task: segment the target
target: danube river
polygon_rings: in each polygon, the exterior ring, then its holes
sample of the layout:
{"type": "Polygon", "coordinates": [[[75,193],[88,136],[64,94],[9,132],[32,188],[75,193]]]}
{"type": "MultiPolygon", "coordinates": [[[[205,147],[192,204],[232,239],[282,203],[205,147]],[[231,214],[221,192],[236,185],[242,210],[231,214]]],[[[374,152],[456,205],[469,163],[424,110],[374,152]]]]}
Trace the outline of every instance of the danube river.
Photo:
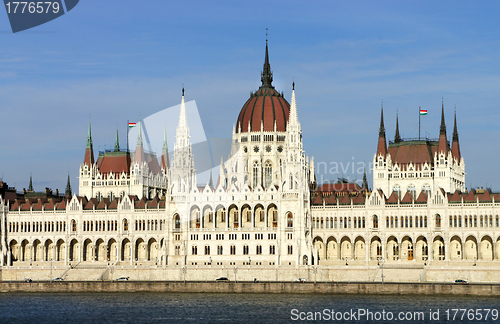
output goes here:
{"type": "Polygon", "coordinates": [[[500,298],[484,297],[418,296],[332,295],[304,294],[228,294],[206,293],[24,293],[0,293],[0,323],[253,323],[311,322],[316,323],[326,322],[347,323],[378,323],[397,322],[420,323],[494,323],[499,322],[500,298]]]}

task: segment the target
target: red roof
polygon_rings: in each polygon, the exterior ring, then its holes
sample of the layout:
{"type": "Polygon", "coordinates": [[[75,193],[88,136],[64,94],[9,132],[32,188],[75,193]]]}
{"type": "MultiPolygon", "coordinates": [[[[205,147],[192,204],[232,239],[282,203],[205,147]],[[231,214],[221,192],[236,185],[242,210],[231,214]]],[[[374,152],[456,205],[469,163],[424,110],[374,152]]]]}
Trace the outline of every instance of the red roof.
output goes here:
{"type": "Polygon", "coordinates": [[[412,203],[413,201],[413,197],[409,191],[407,191],[405,195],[401,201],[401,203],[412,203]]]}
{"type": "Polygon", "coordinates": [[[427,203],[428,198],[427,194],[423,191],[422,190],[416,201],[416,203],[427,203]]]}
{"type": "Polygon", "coordinates": [[[355,204],[365,204],[365,197],[363,193],[360,193],[357,197],[353,202],[355,204]]]}
{"type": "Polygon", "coordinates": [[[411,163],[416,164],[416,169],[423,170],[417,166],[422,164],[427,163],[431,166],[433,165],[433,155],[437,148],[437,145],[431,145],[435,142],[414,141],[416,142],[402,142],[395,144],[390,144],[388,151],[394,164],[400,164],[404,170],[406,170],[406,166],[411,163]]]}
{"type": "Polygon", "coordinates": [[[250,121],[251,131],[261,131],[261,123],[263,123],[264,131],[274,131],[274,124],[276,120],[276,130],[282,132],[286,131],[286,125],[289,117],[290,109],[290,105],[281,94],[272,87],[262,86],[249,98],[242,108],[239,115],[236,126],[236,132],[239,132],[241,126],[241,132],[248,132],[248,126],[250,121]]]}
{"type": "Polygon", "coordinates": [[[97,165],[100,172],[104,174],[112,172],[116,174],[116,173],[120,173],[124,172],[128,174],[130,169],[130,162],[131,164],[130,154],[127,152],[112,152],[102,155],[100,155],[97,161],[97,165]]]}
{"type": "Polygon", "coordinates": [[[388,200],[387,201],[388,204],[397,204],[399,200],[399,199],[398,195],[396,191],[393,191],[388,200]]]}

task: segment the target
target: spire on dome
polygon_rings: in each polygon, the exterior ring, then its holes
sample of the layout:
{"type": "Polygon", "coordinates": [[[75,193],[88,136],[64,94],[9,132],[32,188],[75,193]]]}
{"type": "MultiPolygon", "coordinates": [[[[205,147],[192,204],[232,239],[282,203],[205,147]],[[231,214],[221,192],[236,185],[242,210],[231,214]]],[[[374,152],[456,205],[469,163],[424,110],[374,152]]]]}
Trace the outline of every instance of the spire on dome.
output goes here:
{"type": "Polygon", "coordinates": [[[84,161],[84,165],[91,166],[94,164],[94,159],[93,146],[91,134],[91,124],[89,120],[88,134],[86,146],[84,161]]]}
{"type": "Polygon", "coordinates": [[[385,159],[387,152],[386,140],[383,113],[383,104],[382,102],[381,111],[381,118],[379,132],[379,138],[377,152],[377,156],[381,156],[385,159]]]}
{"type": "Polygon", "coordinates": [[[70,176],[68,171],[67,187],[66,185],[65,196],[67,197],[71,197],[72,193],[70,182],[70,176]]]}
{"type": "Polygon", "coordinates": [[[399,130],[398,113],[397,111],[396,124],[396,130],[394,139],[394,143],[398,143],[401,142],[401,139],[399,131],[399,130]]]}
{"type": "Polygon", "coordinates": [[[452,143],[452,152],[453,158],[458,162],[456,163],[460,163],[461,158],[461,154],[460,150],[458,134],[457,128],[456,113],[456,109],[455,107],[454,122],[454,127],[452,143]]]}
{"type": "Polygon", "coordinates": [[[117,152],[120,150],[119,141],[118,131],[118,127],[117,126],[116,137],[115,146],[114,151],[117,152]]]}
{"type": "Polygon", "coordinates": [[[266,43],[265,60],[263,68],[263,71],[261,75],[262,87],[273,87],[272,84],[273,78],[271,70],[269,61],[268,46],[267,31],[267,27],[266,30],[266,43]]]}

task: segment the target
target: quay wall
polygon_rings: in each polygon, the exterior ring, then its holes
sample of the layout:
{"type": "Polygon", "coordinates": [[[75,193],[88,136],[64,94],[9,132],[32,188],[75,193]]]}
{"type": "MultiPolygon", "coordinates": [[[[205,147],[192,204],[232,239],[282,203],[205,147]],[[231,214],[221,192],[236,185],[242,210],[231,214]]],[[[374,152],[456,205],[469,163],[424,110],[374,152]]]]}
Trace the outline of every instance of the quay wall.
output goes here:
{"type": "Polygon", "coordinates": [[[468,285],[421,283],[329,283],[324,282],[320,283],[307,282],[303,283],[293,282],[261,282],[257,283],[249,282],[197,282],[135,281],[118,282],[102,281],[74,281],[52,282],[44,281],[27,283],[27,282],[4,282],[0,283],[0,293],[60,293],[111,292],[115,293],[152,292],[213,293],[304,293],[327,294],[362,294],[385,295],[456,295],[479,296],[500,296],[500,285],[486,284],[472,284],[468,285]]]}

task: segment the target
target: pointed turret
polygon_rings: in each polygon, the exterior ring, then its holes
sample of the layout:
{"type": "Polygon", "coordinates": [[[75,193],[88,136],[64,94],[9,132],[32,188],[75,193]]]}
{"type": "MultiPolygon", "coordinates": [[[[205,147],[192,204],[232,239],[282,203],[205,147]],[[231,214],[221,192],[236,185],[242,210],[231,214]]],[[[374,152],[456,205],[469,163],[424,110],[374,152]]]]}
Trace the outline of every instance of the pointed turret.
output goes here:
{"type": "Polygon", "coordinates": [[[72,193],[70,181],[70,176],[68,172],[67,187],[66,185],[65,196],[66,198],[70,198],[72,195],[72,193]]]}
{"type": "Polygon", "coordinates": [[[439,139],[438,152],[441,153],[447,154],[447,153],[449,149],[447,141],[446,132],[446,127],[444,115],[444,101],[442,101],[442,112],[441,117],[440,134],[439,139]]]}
{"type": "Polygon", "coordinates": [[[208,186],[211,188],[213,188],[213,181],[212,174],[212,170],[210,170],[210,176],[208,186]]]}
{"type": "Polygon", "coordinates": [[[454,127],[452,143],[452,152],[453,158],[458,162],[456,163],[460,163],[461,157],[459,142],[459,140],[457,128],[456,114],[456,110],[455,109],[454,120],[454,127]]]}
{"type": "Polygon", "coordinates": [[[266,38],[266,42],[265,61],[263,67],[263,71],[261,75],[262,87],[268,87],[273,88],[272,84],[273,78],[270,66],[269,60],[268,47],[268,42],[266,38]]]}
{"type": "Polygon", "coordinates": [[[86,165],[89,167],[93,166],[95,162],[94,158],[93,147],[92,139],[91,134],[91,125],[89,121],[88,134],[86,148],[84,160],[84,165],[86,165]]]}
{"type": "Polygon", "coordinates": [[[362,188],[366,190],[368,189],[368,185],[366,173],[366,168],[365,166],[364,171],[362,184],[362,188]]]}
{"type": "Polygon", "coordinates": [[[387,152],[386,140],[384,123],[383,112],[383,106],[382,104],[381,111],[381,116],[379,132],[379,136],[377,152],[377,156],[381,156],[385,159],[387,152]]]}
{"type": "Polygon", "coordinates": [[[165,128],[164,136],[164,140],[162,149],[161,164],[161,168],[165,170],[167,170],[167,169],[170,165],[169,161],[168,148],[167,137],[166,130],[165,128]]]}
{"type": "Polygon", "coordinates": [[[295,88],[295,84],[293,81],[292,86],[292,94],[290,110],[289,121],[289,125],[296,125],[299,123],[298,119],[295,94],[294,86],[295,88]]]}
{"type": "Polygon", "coordinates": [[[140,120],[139,123],[139,131],[136,148],[135,157],[134,162],[139,164],[145,161],[144,154],[143,144],[142,135],[142,120],[140,120]]]}
{"type": "Polygon", "coordinates": [[[117,129],[116,134],[116,138],[114,150],[116,152],[120,151],[119,141],[118,128],[117,129]]]}
{"type": "Polygon", "coordinates": [[[178,128],[179,127],[183,127],[181,128],[187,127],[187,120],[185,104],[184,89],[183,87],[182,89],[181,107],[180,111],[178,128]]]}
{"type": "Polygon", "coordinates": [[[34,192],[32,181],[32,176],[30,173],[30,180],[28,190],[28,192],[34,192]]]}
{"type": "Polygon", "coordinates": [[[398,112],[397,114],[396,121],[396,130],[394,139],[394,143],[398,143],[401,142],[401,139],[399,131],[398,112]]]}

